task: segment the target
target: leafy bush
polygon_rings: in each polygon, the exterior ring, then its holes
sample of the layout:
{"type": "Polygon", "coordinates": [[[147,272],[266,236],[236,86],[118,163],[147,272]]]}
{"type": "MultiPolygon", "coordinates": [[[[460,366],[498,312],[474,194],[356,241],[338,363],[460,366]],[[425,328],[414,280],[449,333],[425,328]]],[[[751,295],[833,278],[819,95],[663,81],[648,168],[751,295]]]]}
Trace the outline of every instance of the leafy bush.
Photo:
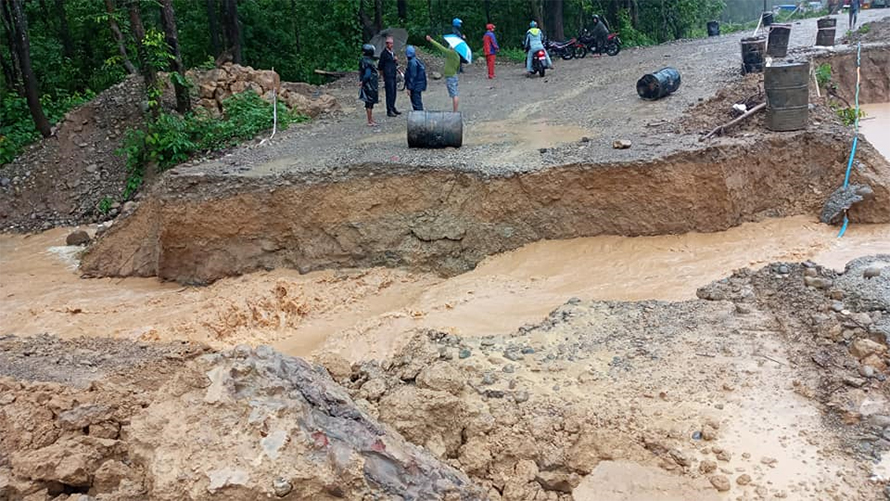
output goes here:
{"type": "Polygon", "coordinates": [[[824,87],[831,81],[832,69],[830,64],[824,63],[817,68],[815,72],[817,81],[820,87],[824,87]]]}
{"type": "MultiPolygon", "coordinates": [[[[147,167],[151,165],[161,172],[187,160],[197,153],[214,151],[234,145],[243,140],[251,139],[261,132],[272,128],[273,118],[273,106],[251,90],[227,98],[223,103],[224,116],[218,119],[202,112],[192,113],[183,116],[163,112],[156,118],[148,121],[144,129],[131,129],[126,132],[122,146],[118,153],[126,157],[128,177],[123,197],[128,200],[141,187],[147,167]]],[[[307,117],[289,112],[284,106],[280,106],[278,116],[278,127],[284,131],[290,124],[306,121],[307,117]]]]}
{"type": "Polygon", "coordinates": [[[502,57],[510,61],[514,62],[518,62],[525,63],[527,56],[525,51],[519,48],[503,48],[499,51],[498,56],[502,57]]]}
{"type": "Polygon", "coordinates": [[[645,34],[635,29],[632,24],[629,13],[627,9],[622,9],[618,14],[618,30],[622,43],[626,47],[645,46],[652,45],[656,42],[645,34]]]}
{"type": "Polygon", "coordinates": [[[865,112],[862,109],[858,110],[858,116],[855,108],[849,107],[837,107],[834,111],[842,121],[844,125],[851,126],[855,124],[857,118],[861,119],[866,116],[865,112]]]}

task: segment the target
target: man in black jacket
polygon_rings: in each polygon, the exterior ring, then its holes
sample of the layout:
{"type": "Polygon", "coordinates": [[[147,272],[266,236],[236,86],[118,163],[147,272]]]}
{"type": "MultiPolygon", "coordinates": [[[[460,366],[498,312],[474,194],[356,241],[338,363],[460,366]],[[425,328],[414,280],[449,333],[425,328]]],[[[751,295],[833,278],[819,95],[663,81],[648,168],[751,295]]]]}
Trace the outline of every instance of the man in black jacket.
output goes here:
{"type": "Polygon", "coordinates": [[[386,97],[387,117],[395,117],[401,114],[396,108],[395,103],[397,91],[396,88],[397,58],[392,51],[393,47],[393,37],[387,37],[385,43],[386,47],[381,54],[378,65],[378,68],[382,74],[384,79],[386,97]]]}

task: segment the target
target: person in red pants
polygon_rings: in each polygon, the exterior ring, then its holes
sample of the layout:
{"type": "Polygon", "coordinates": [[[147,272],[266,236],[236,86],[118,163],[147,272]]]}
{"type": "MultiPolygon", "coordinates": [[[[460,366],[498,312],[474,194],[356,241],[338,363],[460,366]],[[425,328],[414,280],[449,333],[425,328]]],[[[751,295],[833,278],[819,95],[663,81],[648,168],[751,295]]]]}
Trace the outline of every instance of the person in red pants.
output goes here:
{"type": "Polygon", "coordinates": [[[499,48],[494,32],[495,28],[495,25],[490,23],[485,26],[487,30],[483,38],[483,49],[487,64],[488,72],[488,78],[492,80],[495,76],[494,69],[495,58],[499,48]]]}

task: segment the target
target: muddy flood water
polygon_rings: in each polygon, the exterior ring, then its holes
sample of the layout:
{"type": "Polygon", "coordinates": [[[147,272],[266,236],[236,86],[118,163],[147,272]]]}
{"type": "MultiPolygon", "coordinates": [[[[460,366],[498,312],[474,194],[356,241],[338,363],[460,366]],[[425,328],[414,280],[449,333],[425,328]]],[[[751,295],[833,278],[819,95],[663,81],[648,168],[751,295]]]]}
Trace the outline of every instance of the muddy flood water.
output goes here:
{"type": "Polygon", "coordinates": [[[852,225],[843,239],[836,238],[837,228],[822,225],[805,216],[751,223],[719,233],[634,238],[607,236],[560,241],[542,241],[483,261],[474,271],[449,279],[426,274],[387,269],[321,271],[304,275],[292,270],[277,270],[224,279],[206,287],[186,287],[149,278],[81,279],[76,270],[78,248],[63,246],[69,229],[56,229],[38,235],[0,235],[0,334],[31,335],[46,332],[64,336],[108,336],[147,340],[193,339],[221,347],[238,343],[272,344],[289,354],[307,356],[320,349],[339,353],[351,360],[386,355],[408,337],[404,334],[416,328],[432,328],[467,336],[509,333],[524,324],[538,321],[571,297],[605,300],[682,300],[694,298],[696,289],[741,267],[759,267],[769,262],[813,260],[836,269],[857,256],[890,252],[890,225],[852,225]]]}

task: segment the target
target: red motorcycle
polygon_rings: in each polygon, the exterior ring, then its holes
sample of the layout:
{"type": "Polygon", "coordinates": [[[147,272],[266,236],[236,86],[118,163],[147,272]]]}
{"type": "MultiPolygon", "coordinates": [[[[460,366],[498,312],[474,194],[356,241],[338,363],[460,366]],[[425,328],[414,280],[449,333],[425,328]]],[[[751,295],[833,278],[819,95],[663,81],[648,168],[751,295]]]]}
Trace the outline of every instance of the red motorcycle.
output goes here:
{"type": "Polygon", "coordinates": [[[558,56],[565,60],[569,60],[578,57],[582,57],[586,56],[586,49],[582,53],[579,49],[579,45],[581,45],[575,37],[567,41],[559,42],[548,40],[544,42],[545,49],[553,56],[558,56]]]}
{"type": "Polygon", "coordinates": [[[546,75],[545,74],[547,63],[547,53],[543,50],[537,50],[532,56],[532,75],[539,73],[542,78],[546,75]]]}
{"type": "MultiPolygon", "coordinates": [[[[621,41],[617,33],[609,33],[607,37],[606,43],[604,44],[603,51],[610,56],[615,56],[621,51],[621,41]]],[[[592,34],[585,29],[579,37],[579,41],[588,49],[591,54],[601,53],[597,50],[596,42],[592,34]]]]}

